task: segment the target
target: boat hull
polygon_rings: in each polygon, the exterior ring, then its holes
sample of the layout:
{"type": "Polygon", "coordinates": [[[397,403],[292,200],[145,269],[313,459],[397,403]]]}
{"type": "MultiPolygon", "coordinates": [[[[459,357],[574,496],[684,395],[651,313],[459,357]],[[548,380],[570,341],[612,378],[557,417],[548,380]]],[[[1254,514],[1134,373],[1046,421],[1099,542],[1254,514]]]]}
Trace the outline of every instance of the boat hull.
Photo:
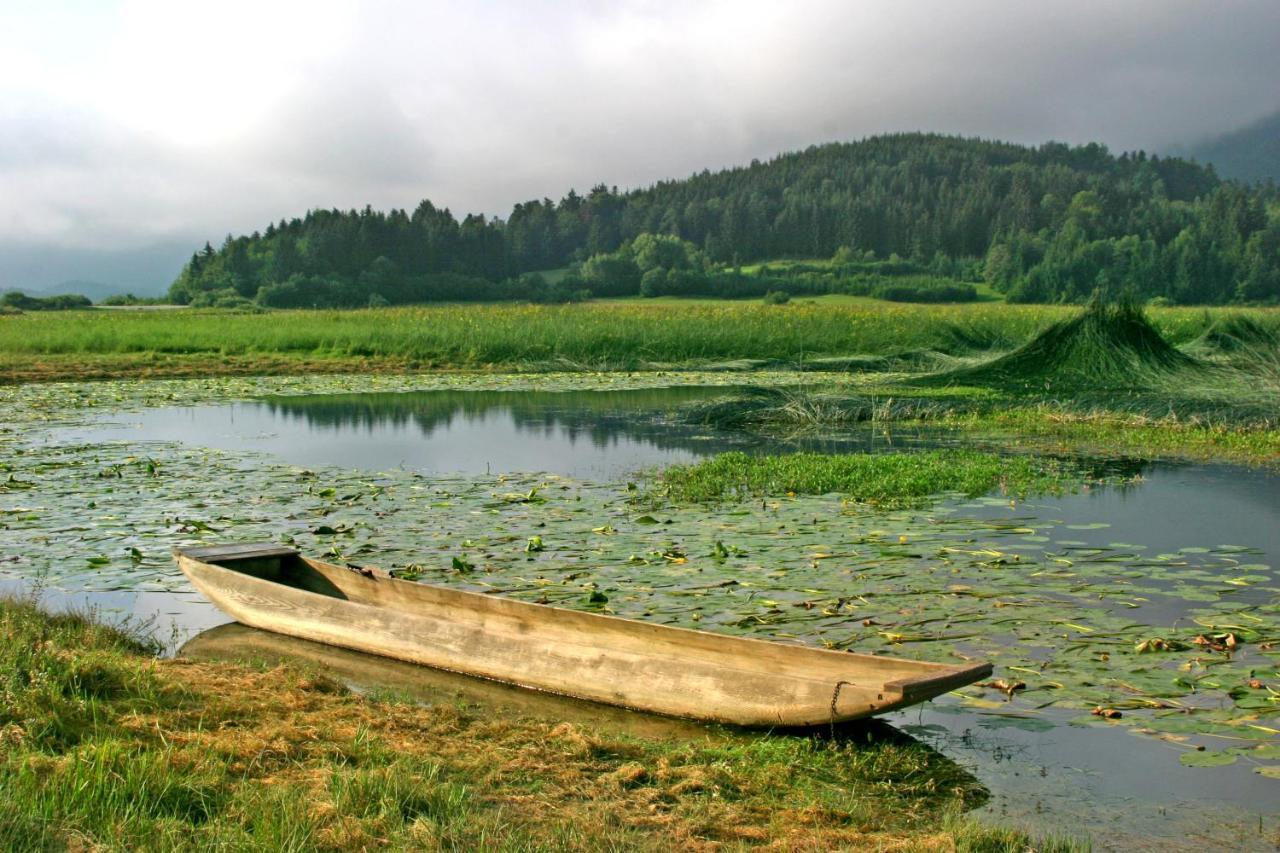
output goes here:
{"type": "Polygon", "coordinates": [[[175,551],[178,564],[197,589],[224,612],[243,624],[300,638],[591,701],[677,717],[752,727],[809,726],[855,720],[920,702],[990,675],[989,664],[957,666],[851,653],[681,629],[396,579],[378,570],[353,570],[302,557],[289,549],[237,546],[175,551]]]}

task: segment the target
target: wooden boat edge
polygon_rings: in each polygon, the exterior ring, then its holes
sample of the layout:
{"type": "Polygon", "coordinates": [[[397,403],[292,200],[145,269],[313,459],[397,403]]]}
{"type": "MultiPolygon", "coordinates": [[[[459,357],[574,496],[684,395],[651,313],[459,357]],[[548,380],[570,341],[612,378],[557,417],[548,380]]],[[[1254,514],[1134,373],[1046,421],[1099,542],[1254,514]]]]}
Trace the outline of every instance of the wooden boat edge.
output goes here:
{"type": "MultiPolygon", "coordinates": [[[[602,703],[638,711],[755,728],[812,726],[844,722],[879,714],[923,702],[991,675],[990,663],[960,665],[826,649],[799,644],[720,634],[675,626],[659,625],[610,614],[601,614],[503,598],[480,592],[398,579],[376,567],[344,567],[303,556],[298,550],[280,546],[245,546],[233,552],[228,548],[174,548],[174,556],[183,572],[208,597],[213,598],[186,563],[197,565],[203,573],[231,578],[236,585],[248,581],[263,584],[288,596],[331,598],[290,584],[265,579],[200,557],[233,561],[268,556],[295,556],[317,569],[362,576],[361,580],[380,583],[393,582],[393,589],[403,585],[428,588],[458,598],[488,603],[497,601],[536,616],[541,621],[557,613],[590,621],[600,620],[614,629],[656,631],[669,635],[682,635],[697,642],[726,642],[748,648],[754,645],[776,653],[779,647],[806,655],[830,656],[843,664],[871,663],[879,667],[896,664],[926,669],[923,674],[883,682],[880,699],[872,708],[850,713],[831,713],[831,708],[814,709],[813,713],[790,719],[741,720],[714,715],[693,716],[612,701],[602,703]]],[[[279,626],[250,619],[216,600],[214,604],[239,621],[273,632],[399,660],[412,660],[379,650],[375,645],[335,640],[286,630],[279,626]]],[[[410,661],[423,666],[582,701],[601,703],[598,699],[457,667],[419,661],[410,661]]],[[[348,600],[345,606],[366,607],[412,615],[412,611],[348,600]]],[[[831,704],[835,705],[840,693],[840,685],[852,682],[836,682],[831,704]]]]}

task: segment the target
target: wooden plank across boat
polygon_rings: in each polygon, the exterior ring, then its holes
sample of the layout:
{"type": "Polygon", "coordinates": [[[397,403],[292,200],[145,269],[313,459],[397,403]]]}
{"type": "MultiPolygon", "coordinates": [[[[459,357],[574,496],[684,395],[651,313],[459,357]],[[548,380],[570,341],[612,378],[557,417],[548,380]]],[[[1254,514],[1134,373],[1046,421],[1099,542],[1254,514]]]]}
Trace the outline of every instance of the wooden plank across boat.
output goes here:
{"type": "Polygon", "coordinates": [[[820,649],[800,645],[721,635],[524,602],[490,595],[395,579],[380,569],[343,567],[304,557],[294,549],[268,544],[176,548],[175,559],[194,586],[222,610],[243,624],[292,636],[586,700],[677,717],[755,727],[806,726],[848,721],[919,703],[991,675],[990,663],[960,666],[820,649]]]}

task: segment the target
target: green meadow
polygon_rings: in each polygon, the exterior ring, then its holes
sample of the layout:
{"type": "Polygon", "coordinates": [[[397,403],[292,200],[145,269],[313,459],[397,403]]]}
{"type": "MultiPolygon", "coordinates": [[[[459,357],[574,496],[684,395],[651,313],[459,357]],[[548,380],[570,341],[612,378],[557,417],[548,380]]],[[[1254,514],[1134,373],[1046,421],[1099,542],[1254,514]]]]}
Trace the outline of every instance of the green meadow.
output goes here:
{"type": "MultiPolygon", "coordinates": [[[[543,306],[508,304],[438,306],[340,311],[274,311],[259,313],[210,310],[34,312],[0,317],[0,366],[9,380],[117,375],[202,375],[244,372],[256,365],[270,372],[325,372],[354,367],[389,370],[567,368],[625,370],[700,366],[745,359],[803,365],[825,358],[927,353],[960,359],[1014,349],[1050,324],[1080,311],[1069,306],[1020,306],[986,303],[951,305],[896,304],[856,297],[828,296],[777,305],[722,300],[668,299],[543,306]]],[[[1174,347],[1191,343],[1222,318],[1242,315],[1269,329],[1280,327],[1280,309],[1158,308],[1148,312],[1153,325],[1174,347]]]]}

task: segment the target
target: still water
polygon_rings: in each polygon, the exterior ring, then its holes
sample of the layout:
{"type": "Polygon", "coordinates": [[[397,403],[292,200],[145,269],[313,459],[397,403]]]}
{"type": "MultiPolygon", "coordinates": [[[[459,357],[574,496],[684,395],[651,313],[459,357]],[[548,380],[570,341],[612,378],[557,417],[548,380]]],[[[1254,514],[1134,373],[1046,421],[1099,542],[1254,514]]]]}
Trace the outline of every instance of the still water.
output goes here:
{"type": "Polygon", "coordinates": [[[680,407],[733,394],[733,388],[677,387],[626,391],[441,391],[284,397],[216,405],[151,409],[122,418],[109,417],[92,426],[55,431],[56,441],[176,441],[233,451],[261,451],[301,466],[333,465],[379,471],[401,468],[431,474],[490,474],[543,472],[589,480],[619,480],[647,468],[687,462],[733,449],[762,454],[790,451],[845,452],[919,443],[924,433],[905,430],[891,436],[867,429],[839,437],[764,438],[681,422],[670,416],[680,407]]]}

